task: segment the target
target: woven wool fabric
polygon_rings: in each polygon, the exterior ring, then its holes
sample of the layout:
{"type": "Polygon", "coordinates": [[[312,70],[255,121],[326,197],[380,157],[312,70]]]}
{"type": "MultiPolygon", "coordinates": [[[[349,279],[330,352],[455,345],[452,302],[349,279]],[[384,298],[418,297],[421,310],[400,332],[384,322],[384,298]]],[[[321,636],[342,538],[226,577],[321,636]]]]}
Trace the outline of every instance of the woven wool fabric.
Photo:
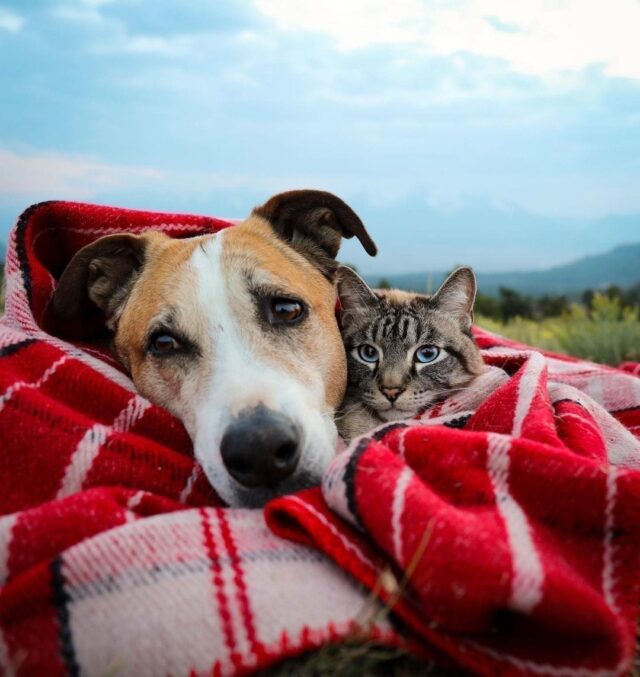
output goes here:
{"type": "MultiPolygon", "coordinates": [[[[7,314],[0,323],[0,516],[0,666],[5,674],[114,674],[137,675],[240,674],[353,633],[370,604],[358,580],[385,601],[395,602],[395,580],[405,592],[393,607],[394,622],[414,648],[486,674],[607,675],[627,672],[633,655],[640,558],[640,378],[633,375],[638,365],[625,365],[626,372],[547,354],[476,331],[488,370],[469,389],[426,413],[420,420],[391,425],[357,441],[329,467],[322,487],[271,502],[266,511],[270,532],[260,511],[225,509],[191,457],[191,445],[180,423],[135,393],[132,383],[106,351],[53,336],[78,332],[83,327],[55,327],[49,306],[56,279],[76,249],[104,234],[158,228],[177,238],[214,231],[230,224],[211,218],[137,212],[69,203],[48,203],[27,210],[12,233],[7,255],[7,314]]],[[[369,629],[381,641],[395,645],[401,638],[383,619],[369,629]]]]}
{"type": "MultiPolygon", "coordinates": [[[[242,674],[331,641],[353,636],[362,612],[373,608],[361,587],[320,552],[279,538],[267,529],[261,511],[225,509],[192,459],[190,442],[180,422],[135,393],[132,383],[108,354],[88,345],[68,343],[47,333],[53,328],[49,306],[56,279],[75,250],[105,234],[158,228],[177,238],[213,231],[230,224],[210,218],[138,212],[69,203],[48,203],[27,210],[10,236],[6,271],[7,295],[5,316],[0,324],[0,675],[219,675],[242,674]]],[[[384,620],[369,628],[380,641],[395,645],[402,641],[384,620]]]]}
{"type": "Polygon", "coordinates": [[[267,521],[277,533],[319,548],[386,600],[394,600],[394,585],[379,586],[389,566],[404,593],[393,610],[411,629],[462,665],[483,674],[579,675],[584,677],[623,674],[630,670],[634,654],[640,571],[640,379],[620,370],[538,352],[476,329],[487,370],[471,387],[412,421],[388,424],[354,442],[347,453],[337,456],[325,474],[322,489],[276,500],[267,505],[267,521]],[[401,579],[411,572],[408,587],[401,579]]]}

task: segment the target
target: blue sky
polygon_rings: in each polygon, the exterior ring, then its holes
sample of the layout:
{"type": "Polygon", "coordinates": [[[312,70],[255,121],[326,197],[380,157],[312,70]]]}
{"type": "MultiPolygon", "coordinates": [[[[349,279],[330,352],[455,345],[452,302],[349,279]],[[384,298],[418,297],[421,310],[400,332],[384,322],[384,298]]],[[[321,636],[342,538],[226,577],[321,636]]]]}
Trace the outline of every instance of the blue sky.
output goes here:
{"type": "Polygon", "coordinates": [[[504,0],[350,0],[188,0],[30,0],[26,2],[0,0],[0,239],[26,205],[42,199],[71,199],[142,208],[242,217],[271,194],[294,187],[317,187],[337,192],[361,214],[381,248],[379,258],[370,260],[349,242],[342,256],[371,273],[443,269],[464,261],[483,271],[541,268],[640,239],[640,49],[636,32],[640,19],[638,0],[528,0],[520,3],[504,0]]]}

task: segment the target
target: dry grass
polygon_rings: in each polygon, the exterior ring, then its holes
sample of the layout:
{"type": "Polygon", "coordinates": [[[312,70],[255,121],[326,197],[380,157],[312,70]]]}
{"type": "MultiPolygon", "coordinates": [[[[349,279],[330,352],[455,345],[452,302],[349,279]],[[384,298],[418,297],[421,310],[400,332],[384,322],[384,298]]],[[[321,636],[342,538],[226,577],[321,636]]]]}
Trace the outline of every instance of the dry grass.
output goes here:
{"type": "Polygon", "coordinates": [[[593,301],[593,309],[589,314],[584,307],[575,304],[562,316],[536,321],[520,318],[516,318],[505,324],[485,317],[477,317],[477,323],[484,328],[520,342],[548,350],[567,354],[595,362],[616,366],[624,361],[640,361],[640,307],[623,307],[618,299],[601,294],[596,294],[593,301]]]}
{"type": "Polygon", "coordinates": [[[416,677],[424,675],[443,676],[453,674],[438,669],[434,664],[421,661],[400,650],[383,646],[374,642],[350,641],[344,643],[327,645],[318,650],[295,659],[288,660],[258,674],[276,677],[296,677],[300,675],[319,677],[416,677]]]}
{"type": "Polygon", "coordinates": [[[291,677],[299,675],[354,677],[366,676],[415,677],[422,675],[446,676],[460,673],[445,670],[432,663],[420,660],[402,649],[382,645],[371,638],[371,630],[374,625],[387,617],[407,590],[413,573],[427,550],[434,524],[430,521],[402,578],[399,582],[389,567],[381,572],[361,611],[356,618],[356,628],[351,637],[340,643],[326,645],[320,649],[297,658],[284,661],[275,667],[261,673],[278,677],[291,677]],[[383,605],[379,605],[378,598],[383,591],[387,602],[383,605]]]}

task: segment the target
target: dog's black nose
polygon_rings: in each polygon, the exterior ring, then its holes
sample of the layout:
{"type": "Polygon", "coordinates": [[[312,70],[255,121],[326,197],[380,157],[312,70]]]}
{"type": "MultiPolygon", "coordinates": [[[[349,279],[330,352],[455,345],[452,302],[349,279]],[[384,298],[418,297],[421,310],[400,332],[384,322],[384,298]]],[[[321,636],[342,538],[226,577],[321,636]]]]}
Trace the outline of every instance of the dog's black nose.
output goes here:
{"type": "Polygon", "coordinates": [[[229,473],[241,484],[247,487],[263,487],[274,486],[291,475],[297,467],[300,455],[300,440],[297,430],[290,420],[282,414],[271,410],[263,405],[248,410],[244,410],[228,427],[223,436],[220,448],[223,462],[229,473]]]}

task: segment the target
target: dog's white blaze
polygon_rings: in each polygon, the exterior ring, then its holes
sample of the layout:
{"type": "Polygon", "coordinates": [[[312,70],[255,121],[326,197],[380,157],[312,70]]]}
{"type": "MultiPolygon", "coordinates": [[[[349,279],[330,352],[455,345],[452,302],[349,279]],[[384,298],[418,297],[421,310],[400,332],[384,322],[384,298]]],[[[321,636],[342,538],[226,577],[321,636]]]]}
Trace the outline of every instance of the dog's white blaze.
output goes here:
{"type": "Polygon", "coordinates": [[[241,276],[227,278],[222,270],[222,254],[225,235],[224,230],[195,250],[190,263],[197,276],[198,305],[203,315],[208,318],[208,333],[213,357],[212,376],[196,404],[194,422],[195,430],[188,430],[194,442],[195,454],[210,482],[225,501],[233,505],[238,502],[238,494],[245,490],[225,470],[220,451],[220,443],[224,432],[234,416],[243,409],[261,404],[287,415],[302,433],[300,471],[319,476],[335,453],[337,434],[330,417],[322,414],[324,409],[322,381],[319,375],[311,385],[301,383],[294,375],[261,359],[251,341],[240,332],[232,311],[231,300],[246,298],[241,287],[245,283],[241,276]]]}

